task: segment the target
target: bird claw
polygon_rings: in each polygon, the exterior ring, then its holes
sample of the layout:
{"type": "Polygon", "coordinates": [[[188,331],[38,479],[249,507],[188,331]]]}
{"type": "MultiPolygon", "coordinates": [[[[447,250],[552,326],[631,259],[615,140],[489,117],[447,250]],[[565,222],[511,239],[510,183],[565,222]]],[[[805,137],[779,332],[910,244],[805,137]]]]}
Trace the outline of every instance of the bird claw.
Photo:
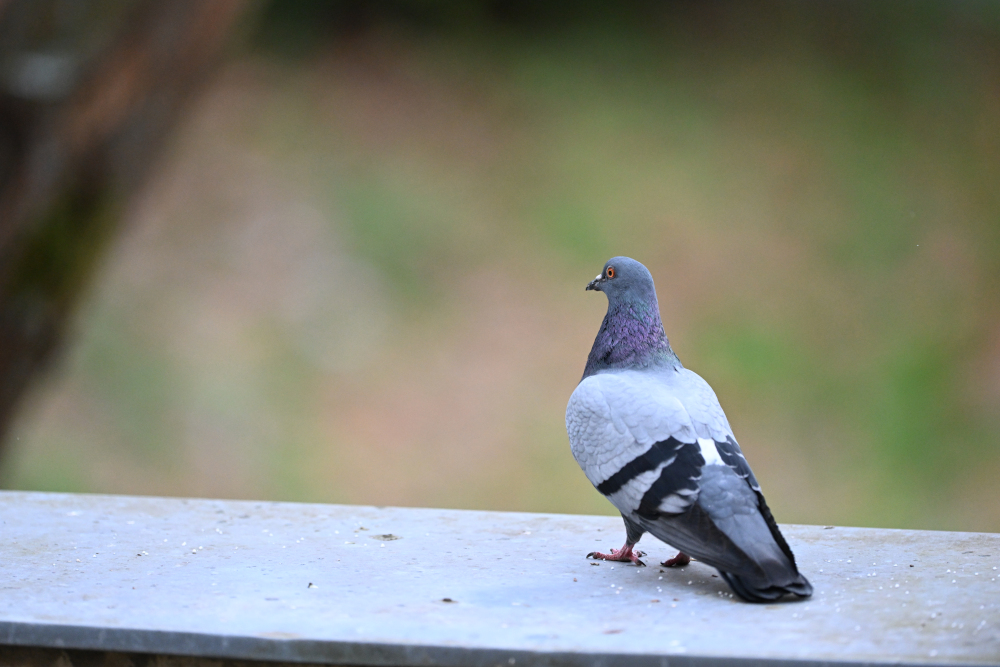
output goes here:
{"type": "Polygon", "coordinates": [[[682,552],[678,552],[676,556],[661,563],[661,566],[670,568],[687,566],[691,562],[691,558],[682,552]]]}
{"type": "Polygon", "coordinates": [[[634,550],[630,547],[626,545],[619,549],[612,549],[611,554],[604,554],[596,551],[588,553],[586,557],[599,560],[625,562],[630,562],[638,566],[644,567],[645,563],[639,557],[646,556],[645,552],[634,550]]]}

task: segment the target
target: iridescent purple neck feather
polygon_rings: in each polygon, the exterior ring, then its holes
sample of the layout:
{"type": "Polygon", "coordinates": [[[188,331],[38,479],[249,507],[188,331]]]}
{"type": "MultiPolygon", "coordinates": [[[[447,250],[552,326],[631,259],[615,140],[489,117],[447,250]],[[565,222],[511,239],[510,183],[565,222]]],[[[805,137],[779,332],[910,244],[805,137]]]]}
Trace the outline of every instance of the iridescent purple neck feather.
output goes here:
{"type": "Polygon", "coordinates": [[[588,358],[583,378],[610,369],[622,369],[639,370],[659,366],[670,368],[682,368],[678,358],[671,348],[663,327],[655,294],[644,294],[639,298],[615,298],[609,293],[609,306],[588,358]]]}

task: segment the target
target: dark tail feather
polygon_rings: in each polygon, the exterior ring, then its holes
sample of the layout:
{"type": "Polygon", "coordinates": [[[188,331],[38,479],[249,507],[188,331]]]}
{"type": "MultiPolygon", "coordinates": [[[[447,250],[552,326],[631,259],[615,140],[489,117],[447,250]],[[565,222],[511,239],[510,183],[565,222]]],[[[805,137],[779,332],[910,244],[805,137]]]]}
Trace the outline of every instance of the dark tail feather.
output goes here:
{"type": "Polygon", "coordinates": [[[802,598],[811,596],[813,591],[812,586],[804,576],[798,574],[795,580],[787,584],[762,587],[751,582],[745,577],[720,570],[720,574],[729,585],[740,597],[749,602],[768,602],[777,600],[789,593],[802,598]]]}

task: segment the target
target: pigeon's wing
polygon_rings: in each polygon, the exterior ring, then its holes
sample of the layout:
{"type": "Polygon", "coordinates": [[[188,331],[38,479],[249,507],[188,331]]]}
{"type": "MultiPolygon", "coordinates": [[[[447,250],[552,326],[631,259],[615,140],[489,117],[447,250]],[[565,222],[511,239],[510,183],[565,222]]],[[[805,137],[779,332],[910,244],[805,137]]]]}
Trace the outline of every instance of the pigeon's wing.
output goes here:
{"type": "Polygon", "coordinates": [[[645,528],[655,535],[684,550],[719,568],[735,590],[748,599],[773,599],[789,591],[801,596],[811,594],[811,585],[798,573],[793,553],[784,538],[766,502],[758,482],[736,440],[715,394],[707,382],[690,370],[684,369],[677,375],[675,392],[686,407],[699,435],[707,437],[702,442],[706,461],[699,479],[699,497],[691,510],[682,515],[662,514],[645,528]],[[742,566],[736,567],[734,561],[739,561],[742,566]],[[728,563],[723,566],[720,556],[728,563]]]}
{"type": "Polygon", "coordinates": [[[704,449],[709,446],[708,456],[713,462],[719,459],[759,492],[759,486],[733,435],[732,430],[713,390],[699,375],[682,368],[661,373],[626,371],[596,374],[583,380],[573,394],[567,408],[567,428],[573,454],[590,481],[623,512],[634,511],[649,515],[661,511],[676,513],[686,510],[696,498],[701,467],[705,464],[704,449]]]}
{"type": "Polygon", "coordinates": [[[657,375],[669,386],[671,391],[683,404],[699,437],[722,441],[733,436],[733,432],[717,397],[710,385],[696,373],[686,368],[679,368],[674,372],[657,375]]]}
{"type": "Polygon", "coordinates": [[[723,462],[749,483],[752,489],[759,493],[760,487],[747,460],[741,450],[715,393],[709,384],[696,373],[687,369],[680,369],[675,381],[676,392],[681,398],[700,437],[712,439],[723,462]]]}
{"type": "Polygon", "coordinates": [[[625,515],[641,511],[655,513],[661,511],[682,512],[697,498],[699,469],[703,464],[695,425],[683,403],[675,394],[670,384],[646,373],[622,371],[613,373],[600,373],[584,379],[573,393],[567,407],[567,429],[573,454],[590,481],[625,515]]]}
{"type": "MultiPolygon", "coordinates": [[[[712,438],[720,458],[737,476],[745,481],[753,491],[753,496],[746,495],[740,486],[734,487],[734,491],[740,495],[745,496],[746,500],[740,503],[733,503],[732,496],[726,495],[729,503],[744,506],[750,516],[759,513],[775,543],[794,567],[795,559],[776,522],[766,502],[759,484],[748,462],[734,436],[715,393],[707,382],[693,371],[682,369],[678,377],[678,393],[682,396],[696,429],[706,431],[706,435],[712,438]]],[[[712,513],[722,522],[730,519],[726,503],[715,501],[712,513]]],[[[708,507],[713,505],[707,497],[702,499],[702,504],[708,507]]]]}

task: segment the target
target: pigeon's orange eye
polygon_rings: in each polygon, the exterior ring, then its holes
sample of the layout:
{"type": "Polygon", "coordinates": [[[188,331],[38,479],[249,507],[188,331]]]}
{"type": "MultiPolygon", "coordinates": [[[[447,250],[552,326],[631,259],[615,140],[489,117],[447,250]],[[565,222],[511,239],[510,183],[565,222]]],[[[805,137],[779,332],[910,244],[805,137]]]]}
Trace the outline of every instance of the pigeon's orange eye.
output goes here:
{"type": "Polygon", "coordinates": [[[606,271],[606,275],[608,279],[612,279],[615,277],[616,273],[614,267],[610,266],[609,266],[606,271]]]}

